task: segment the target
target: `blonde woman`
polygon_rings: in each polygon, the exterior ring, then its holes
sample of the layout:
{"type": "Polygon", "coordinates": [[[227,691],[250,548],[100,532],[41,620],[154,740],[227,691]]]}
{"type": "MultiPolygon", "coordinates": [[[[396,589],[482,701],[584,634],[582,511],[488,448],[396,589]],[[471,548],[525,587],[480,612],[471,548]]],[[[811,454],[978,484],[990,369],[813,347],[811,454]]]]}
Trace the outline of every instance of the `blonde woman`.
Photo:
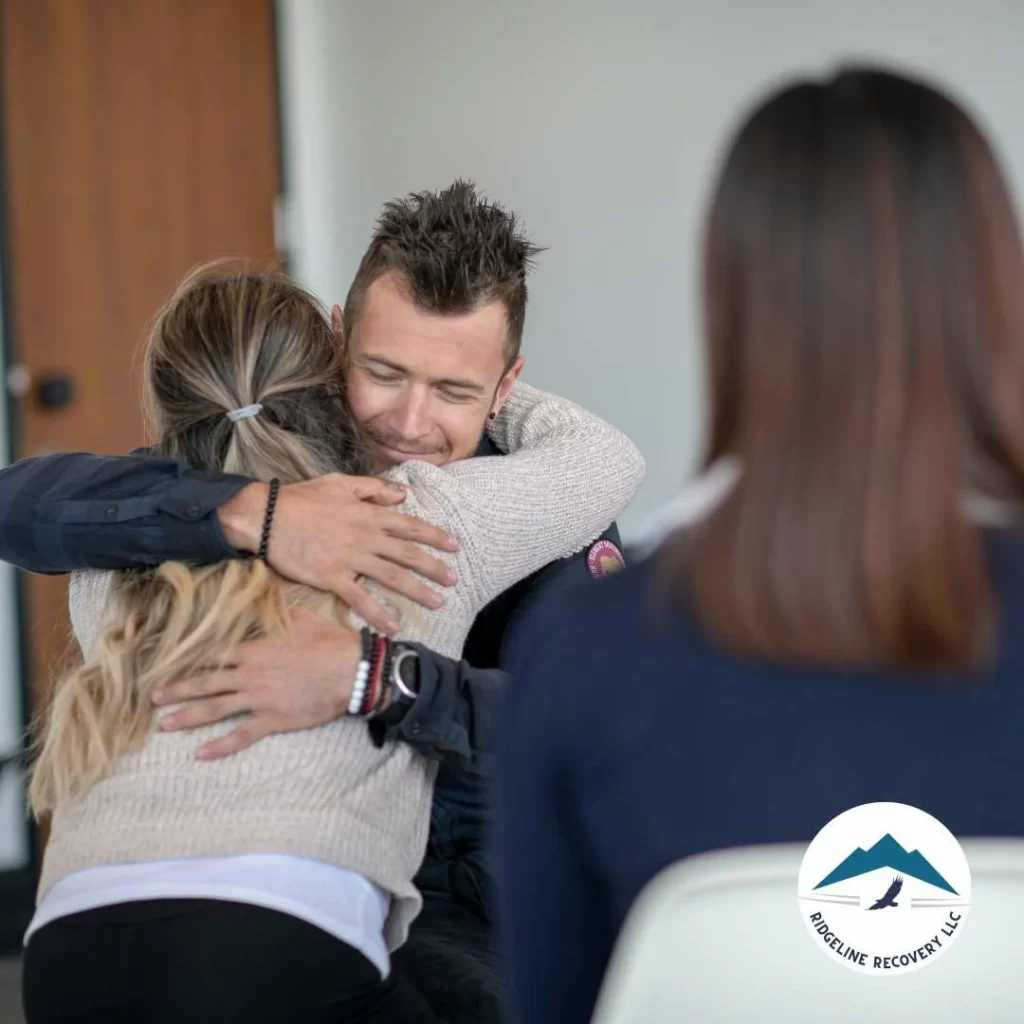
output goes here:
{"type": "MultiPolygon", "coordinates": [[[[33,809],[54,816],[40,887],[40,905],[26,951],[25,995],[29,1024],[61,1020],[427,1021],[433,1019],[418,995],[389,972],[389,952],[402,942],[421,902],[412,882],[426,843],[434,765],[405,745],[374,745],[363,722],[347,717],[320,728],[272,737],[221,762],[197,762],[195,748],[233,723],[209,727],[200,736],[162,732],[151,712],[152,692],[215,661],[221,653],[251,636],[284,631],[295,615],[322,615],[345,623],[350,611],[331,596],[283,581],[257,559],[196,568],[173,562],[152,570],[75,577],[71,615],[86,661],[59,684],[32,783],[33,809]]],[[[333,472],[366,473],[370,466],[344,398],[342,364],[330,326],[315,301],[284,277],[209,269],[187,280],[158,319],[148,344],[145,375],[149,411],[163,454],[207,468],[290,482],[333,472]]],[[[518,385],[488,429],[510,456],[438,466],[412,461],[388,473],[409,490],[405,507],[459,539],[460,555],[452,557],[459,579],[442,611],[406,614],[402,635],[457,658],[475,613],[510,584],[595,538],[631,499],[642,477],[642,459],[622,434],[570,403],[518,385]],[[601,477],[600,495],[588,482],[601,477]]]]}

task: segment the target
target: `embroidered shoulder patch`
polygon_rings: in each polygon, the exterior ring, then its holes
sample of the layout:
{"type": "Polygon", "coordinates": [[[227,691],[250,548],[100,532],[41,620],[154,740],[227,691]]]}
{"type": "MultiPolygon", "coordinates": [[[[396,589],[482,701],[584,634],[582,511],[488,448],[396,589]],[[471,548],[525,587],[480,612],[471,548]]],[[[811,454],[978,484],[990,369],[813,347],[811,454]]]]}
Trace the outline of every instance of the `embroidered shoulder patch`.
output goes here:
{"type": "Polygon", "coordinates": [[[621,551],[614,543],[606,539],[601,539],[594,543],[590,548],[587,554],[587,566],[592,576],[596,578],[603,578],[623,569],[625,565],[625,560],[621,551]]]}

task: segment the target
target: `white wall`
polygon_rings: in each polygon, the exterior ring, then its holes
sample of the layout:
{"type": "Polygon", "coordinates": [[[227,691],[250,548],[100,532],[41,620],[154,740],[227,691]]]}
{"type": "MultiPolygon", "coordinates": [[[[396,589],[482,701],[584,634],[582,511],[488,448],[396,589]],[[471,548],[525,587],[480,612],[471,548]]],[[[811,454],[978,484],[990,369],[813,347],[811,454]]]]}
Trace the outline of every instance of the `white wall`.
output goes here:
{"type": "Polygon", "coordinates": [[[646,514],[671,495],[698,457],[703,419],[695,253],[706,191],[724,135],[758,91],[781,76],[825,69],[837,59],[852,57],[897,61],[939,76],[988,120],[1021,192],[1024,174],[1021,98],[1024,94],[1024,4],[1019,0],[860,0],[701,2],[571,0],[509,3],[492,0],[280,0],[287,167],[295,215],[294,269],[324,299],[342,301],[382,201],[410,190],[441,187],[457,176],[474,178],[489,194],[521,213],[535,238],[549,247],[533,280],[525,346],[530,381],[581,401],[630,433],[648,457],[649,480],[621,525],[628,539],[646,514]]]}

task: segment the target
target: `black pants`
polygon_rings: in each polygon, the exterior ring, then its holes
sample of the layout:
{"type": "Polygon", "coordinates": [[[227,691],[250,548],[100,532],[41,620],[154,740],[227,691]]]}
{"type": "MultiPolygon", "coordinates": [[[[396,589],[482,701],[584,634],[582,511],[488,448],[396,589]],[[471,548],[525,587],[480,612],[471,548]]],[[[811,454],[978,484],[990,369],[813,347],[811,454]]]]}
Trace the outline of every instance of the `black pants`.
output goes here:
{"type": "Polygon", "coordinates": [[[414,921],[406,944],[395,953],[393,963],[426,999],[432,1011],[445,1024],[501,1024],[508,1021],[506,985],[495,941],[493,883],[494,873],[488,857],[493,814],[493,766],[491,758],[482,757],[474,767],[453,771],[449,765],[442,765],[435,787],[428,852],[415,880],[425,900],[422,914],[414,921]]]}
{"type": "MultiPolygon", "coordinates": [[[[425,998],[436,1017],[445,1024],[501,1024],[509,1020],[507,989],[496,944],[493,909],[493,889],[486,863],[472,842],[453,843],[449,849],[438,851],[438,839],[446,834],[443,826],[434,828],[430,849],[416,880],[424,898],[424,908],[411,927],[407,942],[393,954],[393,965],[425,998]]],[[[435,800],[435,820],[439,803],[435,800]]]]}
{"type": "Polygon", "coordinates": [[[426,894],[423,912],[412,925],[407,942],[393,954],[393,965],[426,999],[437,1018],[447,1024],[501,1024],[505,1019],[506,992],[493,939],[493,932],[487,921],[468,907],[449,897],[426,894]]]}
{"type": "Polygon", "coordinates": [[[23,994],[27,1024],[247,1024],[434,1024],[436,1019],[418,993],[394,971],[383,983],[378,970],[360,953],[311,924],[278,912],[239,903],[185,899],[138,902],[96,909],[54,921],[33,934],[25,954],[23,994]]]}

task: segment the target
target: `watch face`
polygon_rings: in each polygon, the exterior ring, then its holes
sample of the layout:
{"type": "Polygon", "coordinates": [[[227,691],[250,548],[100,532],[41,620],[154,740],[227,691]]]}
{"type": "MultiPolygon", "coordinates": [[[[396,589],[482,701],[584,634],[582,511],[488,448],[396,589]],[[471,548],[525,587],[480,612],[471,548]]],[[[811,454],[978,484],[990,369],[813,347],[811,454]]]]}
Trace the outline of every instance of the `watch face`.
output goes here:
{"type": "MultiPolygon", "coordinates": [[[[402,685],[414,695],[419,692],[418,665],[418,656],[415,651],[410,648],[403,648],[399,653],[400,660],[397,665],[397,673],[402,685]]],[[[403,699],[413,699],[407,696],[403,694],[403,699]]]]}

